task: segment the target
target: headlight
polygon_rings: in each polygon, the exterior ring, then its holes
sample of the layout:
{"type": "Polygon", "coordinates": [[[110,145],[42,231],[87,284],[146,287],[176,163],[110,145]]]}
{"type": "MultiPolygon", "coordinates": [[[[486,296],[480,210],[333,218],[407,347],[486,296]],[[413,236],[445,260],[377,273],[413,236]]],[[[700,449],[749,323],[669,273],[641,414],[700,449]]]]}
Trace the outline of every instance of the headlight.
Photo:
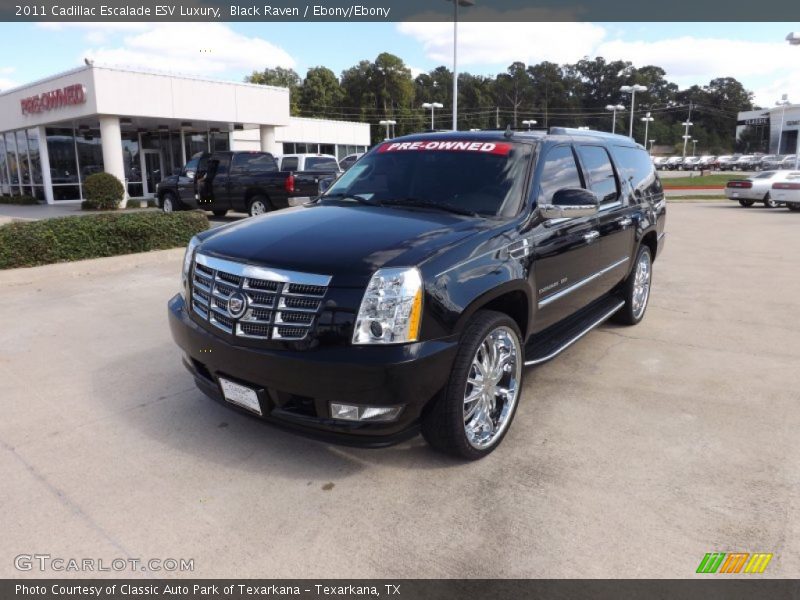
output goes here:
{"type": "Polygon", "coordinates": [[[358,313],[353,338],[353,344],[393,344],[418,341],[422,307],[422,280],[419,270],[415,268],[388,268],[378,270],[369,282],[358,313]]]}
{"type": "Polygon", "coordinates": [[[186,249],[183,262],[182,275],[182,284],[186,290],[187,288],[187,283],[195,250],[199,243],[199,239],[195,235],[189,242],[186,249]]]}

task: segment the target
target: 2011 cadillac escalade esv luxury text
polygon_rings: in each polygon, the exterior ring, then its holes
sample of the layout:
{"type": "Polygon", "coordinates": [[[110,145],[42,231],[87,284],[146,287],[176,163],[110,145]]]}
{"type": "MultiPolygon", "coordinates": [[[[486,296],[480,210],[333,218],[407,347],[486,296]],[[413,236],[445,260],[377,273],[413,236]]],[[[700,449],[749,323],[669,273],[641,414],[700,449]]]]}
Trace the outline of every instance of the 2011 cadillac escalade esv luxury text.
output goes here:
{"type": "Polygon", "coordinates": [[[631,326],[643,319],[649,298],[653,262],[664,244],[665,204],[662,186],[646,151],[624,136],[555,128],[548,133],[466,132],[420,134],[383,142],[362,158],[314,202],[206,231],[190,241],[183,265],[183,291],[169,302],[169,327],[198,386],[208,395],[273,422],[337,441],[377,446],[402,440],[420,431],[432,447],[473,460],[494,451],[508,430],[520,399],[524,368],[548,360],[610,317],[631,326]]]}

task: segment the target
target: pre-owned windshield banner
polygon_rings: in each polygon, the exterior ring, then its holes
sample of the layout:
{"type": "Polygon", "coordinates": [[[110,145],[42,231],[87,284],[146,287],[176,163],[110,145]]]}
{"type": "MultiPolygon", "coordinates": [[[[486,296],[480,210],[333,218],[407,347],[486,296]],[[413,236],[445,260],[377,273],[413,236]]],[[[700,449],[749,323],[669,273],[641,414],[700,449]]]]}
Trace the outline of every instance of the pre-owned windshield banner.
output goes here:
{"type": "MultiPolygon", "coordinates": [[[[243,0],[239,2],[221,2],[213,0],[190,0],[169,4],[167,0],[130,0],[126,2],[79,0],[48,0],[24,3],[19,0],[0,0],[0,21],[150,21],[195,22],[199,21],[308,22],[398,22],[407,21],[430,22],[446,22],[454,20],[454,3],[431,0],[314,0],[307,2],[292,0],[243,0]]],[[[796,0],[761,0],[757,3],[747,0],[671,0],[667,2],[632,0],[488,0],[463,6],[458,11],[458,21],[489,22],[553,22],[576,21],[615,22],[700,21],[727,22],[737,21],[786,22],[800,20],[800,3],[796,0]]]]}

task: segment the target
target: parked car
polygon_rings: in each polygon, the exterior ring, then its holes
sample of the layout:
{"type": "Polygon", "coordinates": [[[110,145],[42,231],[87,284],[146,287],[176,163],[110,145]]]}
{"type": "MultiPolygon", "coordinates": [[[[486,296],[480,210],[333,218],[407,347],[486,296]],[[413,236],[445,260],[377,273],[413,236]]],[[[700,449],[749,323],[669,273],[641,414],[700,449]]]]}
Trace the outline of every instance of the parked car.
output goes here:
{"type": "Polygon", "coordinates": [[[791,171],[781,180],[773,183],[771,193],[774,200],[786,205],[789,210],[796,212],[800,212],[800,171],[791,171]]]}
{"type": "Polygon", "coordinates": [[[774,197],[773,186],[776,182],[784,180],[791,172],[782,170],[765,171],[744,179],[731,180],[726,185],[725,194],[728,199],[738,201],[742,207],[749,207],[758,202],[762,202],[768,208],[776,208],[780,202],[774,197]]]}
{"type": "Polygon", "coordinates": [[[281,171],[296,172],[319,172],[340,174],[342,170],[335,156],[326,154],[290,154],[277,156],[278,166],[281,171]]]}
{"type": "Polygon", "coordinates": [[[468,459],[479,459],[497,448],[509,428],[521,397],[523,369],[551,359],[609,317],[632,326],[643,320],[648,303],[654,260],[663,249],[666,208],[662,186],[646,150],[625,136],[553,127],[549,132],[455,132],[416,134],[381,143],[344,174],[315,202],[202,232],[188,243],[182,270],[183,291],[169,301],[169,327],[199,388],[211,397],[263,419],[334,441],[377,446],[404,440],[420,431],[434,448],[468,459]]]}
{"type": "Polygon", "coordinates": [[[755,170],[760,171],[774,170],[778,170],[783,157],[778,155],[762,155],[755,166],[755,170]]]}
{"type": "Polygon", "coordinates": [[[657,170],[658,169],[664,169],[665,164],[667,161],[668,157],[654,157],[653,159],[653,163],[657,170]]]}
{"type": "Polygon", "coordinates": [[[756,157],[752,155],[742,155],[730,164],[730,169],[733,170],[746,171],[753,170],[756,162],[756,157]]]}
{"type": "Polygon", "coordinates": [[[685,158],[680,166],[680,170],[697,170],[697,165],[701,157],[691,156],[685,158]]]}
{"type": "Polygon", "coordinates": [[[365,153],[354,153],[346,156],[339,161],[339,166],[344,172],[354,165],[365,153]]]}
{"type": "Polygon", "coordinates": [[[713,169],[714,164],[716,160],[716,157],[712,155],[705,155],[700,157],[700,158],[695,165],[695,170],[709,170],[713,169]]]}
{"type": "Polygon", "coordinates": [[[786,155],[782,160],[780,164],[780,168],[786,170],[795,169],[796,165],[796,155],[792,154],[793,155],[786,155]]]}
{"type": "Polygon", "coordinates": [[[230,210],[245,212],[252,216],[288,206],[295,201],[309,200],[318,195],[321,173],[314,171],[298,172],[280,171],[273,155],[263,152],[237,151],[198,153],[177,173],[165,178],[158,184],[156,193],[160,205],[165,212],[186,209],[202,209],[212,211],[215,216],[223,216],[230,210]]]}
{"type": "Polygon", "coordinates": [[[667,159],[663,167],[667,170],[677,170],[682,166],[684,158],[679,156],[675,156],[667,159]]]}
{"type": "Polygon", "coordinates": [[[715,168],[718,170],[731,170],[733,165],[739,157],[738,155],[724,155],[718,157],[715,163],[715,168]]]}

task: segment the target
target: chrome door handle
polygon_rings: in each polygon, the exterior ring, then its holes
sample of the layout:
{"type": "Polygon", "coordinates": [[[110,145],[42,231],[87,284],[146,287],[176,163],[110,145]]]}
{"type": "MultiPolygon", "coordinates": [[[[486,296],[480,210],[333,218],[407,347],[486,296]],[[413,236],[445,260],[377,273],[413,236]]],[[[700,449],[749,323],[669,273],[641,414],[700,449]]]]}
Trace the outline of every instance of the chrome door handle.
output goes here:
{"type": "Polygon", "coordinates": [[[584,239],[587,243],[591,243],[592,242],[600,236],[599,232],[595,230],[593,230],[583,235],[584,239]]]}
{"type": "Polygon", "coordinates": [[[623,228],[627,227],[631,225],[633,221],[630,217],[624,217],[618,221],[619,225],[623,228]]]}

